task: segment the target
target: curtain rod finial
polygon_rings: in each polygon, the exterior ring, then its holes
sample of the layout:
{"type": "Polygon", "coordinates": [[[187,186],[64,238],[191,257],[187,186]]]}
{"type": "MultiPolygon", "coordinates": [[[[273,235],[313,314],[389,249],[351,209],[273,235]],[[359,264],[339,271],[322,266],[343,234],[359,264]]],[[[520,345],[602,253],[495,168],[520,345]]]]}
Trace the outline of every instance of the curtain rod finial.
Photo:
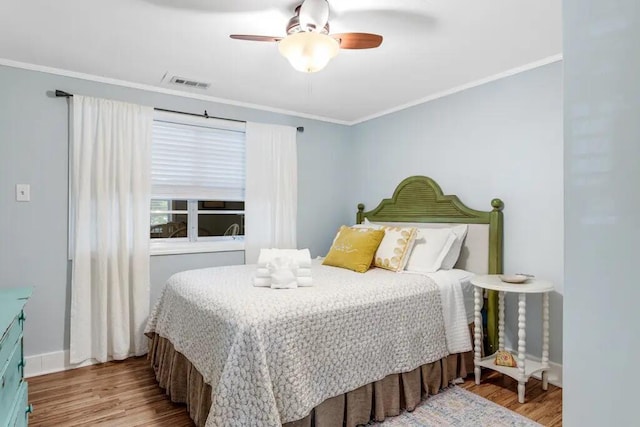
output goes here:
{"type": "Polygon", "coordinates": [[[73,95],[64,91],[56,89],[54,93],[56,97],[64,97],[68,98],[73,96],[73,95]]]}

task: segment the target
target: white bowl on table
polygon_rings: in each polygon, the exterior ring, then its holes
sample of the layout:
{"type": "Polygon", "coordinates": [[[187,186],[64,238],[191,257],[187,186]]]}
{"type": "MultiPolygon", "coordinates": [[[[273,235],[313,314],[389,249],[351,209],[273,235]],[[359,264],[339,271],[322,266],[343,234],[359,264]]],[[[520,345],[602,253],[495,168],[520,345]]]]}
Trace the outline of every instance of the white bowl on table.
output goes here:
{"type": "Polygon", "coordinates": [[[534,276],[526,274],[501,274],[503,275],[499,275],[499,277],[503,282],[515,284],[520,284],[524,283],[529,279],[534,277],[534,276]]]}

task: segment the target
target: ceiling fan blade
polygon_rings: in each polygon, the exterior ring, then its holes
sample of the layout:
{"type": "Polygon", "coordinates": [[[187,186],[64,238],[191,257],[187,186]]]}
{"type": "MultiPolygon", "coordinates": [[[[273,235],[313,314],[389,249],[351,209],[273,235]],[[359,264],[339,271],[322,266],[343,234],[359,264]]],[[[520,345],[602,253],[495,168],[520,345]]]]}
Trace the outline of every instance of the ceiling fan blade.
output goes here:
{"type": "Polygon", "coordinates": [[[328,21],[329,15],[329,5],[327,0],[304,0],[300,7],[298,14],[300,25],[304,31],[314,31],[319,32],[324,28],[328,21]]]}
{"type": "Polygon", "coordinates": [[[283,39],[283,37],[266,36],[256,35],[244,35],[232,34],[229,38],[240,40],[256,41],[265,42],[277,42],[283,39]]]}
{"type": "Polygon", "coordinates": [[[345,49],[363,49],[376,48],[380,46],[383,40],[382,35],[367,33],[341,33],[337,34],[332,34],[330,36],[340,41],[340,48],[345,49]]]}

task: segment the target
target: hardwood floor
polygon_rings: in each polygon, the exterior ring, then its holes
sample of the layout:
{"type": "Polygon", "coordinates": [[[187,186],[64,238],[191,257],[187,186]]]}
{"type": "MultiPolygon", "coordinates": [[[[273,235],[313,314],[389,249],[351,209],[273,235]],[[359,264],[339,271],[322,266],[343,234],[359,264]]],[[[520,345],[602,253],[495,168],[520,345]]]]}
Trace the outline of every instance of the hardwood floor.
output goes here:
{"type": "MultiPolygon", "coordinates": [[[[35,407],[30,419],[30,426],[95,426],[99,425],[111,427],[156,426],[187,427],[193,425],[183,405],[171,403],[164,393],[158,386],[146,359],[142,357],[129,359],[122,362],[112,362],[28,379],[29,385],[29,401],[35,407]]],[[[550,385],[547,392],[542,391],[540,381],[532,380],[527,384],[526,404],[517,403],[516,382],[493,372],[486,374],[481,385],[477,386],[470,379],[460,386],[547,426],[562,426],[562,389],[550,385]]]]}
{"type": "Polygon", "coordinates": [[[158,386],[153,373],[145,357],[139,357],[120,362],[112,362],[28,379],[29,387],[29,402],[34,406],[34,411],[30,417],[30,426],[60,427],[65,426],[92,426],[99,425],[112,427],[154,426],[189,427],[193,425],[186,411],[185,406],[172,403],[158,386]]]}
{"type": "Polygon", "coordinates": [[[548,391],[543,391],[541,381],[531,378],[526,386],[525,404],[519,404],[517,397],[517,382],[511,378],[494,371],[484,371],[480,385],[475,385],[472,373],[461,387],[516,412],[545,426],[554,427],[562,426],[562,389],[549,384],[548,391]]]}

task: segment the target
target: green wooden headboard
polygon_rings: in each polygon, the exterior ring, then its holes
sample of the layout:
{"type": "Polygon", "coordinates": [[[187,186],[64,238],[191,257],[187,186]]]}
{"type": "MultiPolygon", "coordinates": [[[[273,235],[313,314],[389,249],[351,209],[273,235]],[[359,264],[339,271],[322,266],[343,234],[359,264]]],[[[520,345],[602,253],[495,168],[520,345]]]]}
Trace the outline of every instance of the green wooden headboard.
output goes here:
{"type": "MultiPolygon", "coordinates": [[[[378,206],[370,211],[364,211],[365,207],[362,203],[358,205],[357,223],[362,223],[365,217],[372,222],[451,223],[480,224],[488,224],[489,228],[488,269],[489,274],[498,274],[503,272],[503,202],[496,198],[491,201],[492,211],[480,211],[469,208],[455,195],[444,195],[439,185],[431,178],[424,176],[412,176],[403,180],[396,188],[391,198],[382,200],[378,206]]],[[[498,304],[498,293],[493,291],[488,294],[487,309],[487,334],[490,354],[497,350],[498,304]]]]}

